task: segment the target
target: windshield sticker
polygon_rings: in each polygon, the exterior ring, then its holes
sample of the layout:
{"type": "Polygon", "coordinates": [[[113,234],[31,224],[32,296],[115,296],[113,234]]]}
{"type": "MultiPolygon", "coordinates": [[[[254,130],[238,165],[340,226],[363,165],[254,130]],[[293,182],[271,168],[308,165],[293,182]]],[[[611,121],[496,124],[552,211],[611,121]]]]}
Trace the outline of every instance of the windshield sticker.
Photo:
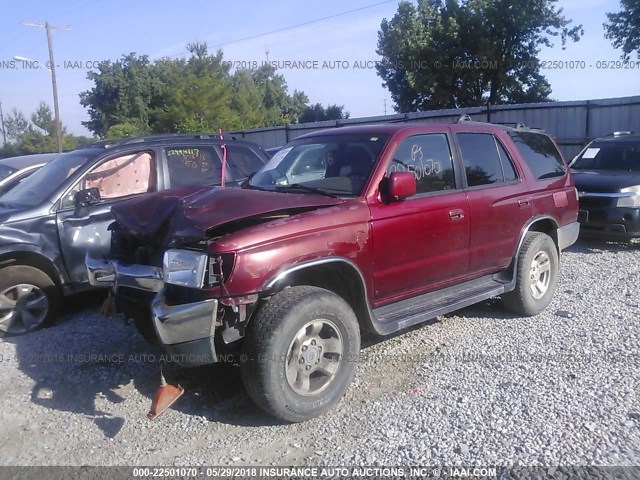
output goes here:
{"type": "Polygon", "coordinates": [[[600,148],[588,148],[584,153],[582,157],[583,158],[587,159],[591,159],[596,157],[600,150],[600,148]]]}
{"type": "Polygon", "coordinates": [[[376,142],[378,139],[378,137],[371,137],[370,140],[372,142],[376,142]]]}

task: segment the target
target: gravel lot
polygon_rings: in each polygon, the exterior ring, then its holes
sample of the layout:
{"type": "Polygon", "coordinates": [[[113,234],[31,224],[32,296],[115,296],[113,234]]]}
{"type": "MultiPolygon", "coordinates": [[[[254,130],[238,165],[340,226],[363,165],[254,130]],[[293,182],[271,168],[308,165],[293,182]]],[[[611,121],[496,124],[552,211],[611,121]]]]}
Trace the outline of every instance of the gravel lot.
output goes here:
{"type": "Polygon", "coordinates": [[[187,371],[169,365],[166,371],[169,382],[182,384],[187,392],[163,417],[152,423],[145,417],[158,381],[158,351],[144,343],[132,327],[97,315],[100,294],[68,299],[63,318],[53,327],[21,337],[0,340],[0,463],[7,465],[325,465],[365,464],[370,465],[470,465],[640,465],[640,286],[640,245],[608,244],[582,241],[564,253],[561,276],[554,301],[544,313],[534,318],[515,318],[493,301],[465,309],[390,339],[365,338],[356,380],[341,403],[325,416],[297,425],[281,425],[256,409],[243,392],[237,366],[223,365],[187,371]],[[91,354],[111,357],[91,358],[91,354]]]}

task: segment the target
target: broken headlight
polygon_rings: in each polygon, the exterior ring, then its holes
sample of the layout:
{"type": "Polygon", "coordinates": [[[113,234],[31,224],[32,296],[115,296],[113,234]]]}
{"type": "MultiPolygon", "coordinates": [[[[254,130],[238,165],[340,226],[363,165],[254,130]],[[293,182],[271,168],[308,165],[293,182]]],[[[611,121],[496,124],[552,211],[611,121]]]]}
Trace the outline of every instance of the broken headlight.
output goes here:
{"type": "Polygon", "coordinates": [[[204,275],[207,265],[207,256],[202,253],[189,250],[171,249],[164,252],[163,265],[163,278],[165,283],[195,288],[203,287],[204,275]]]}
{"type": "Polygon", "coordinates": [[[230,277],[234,261],[234,253],[223,253],[221,254],[214,254],[209,257],[209,263],[206,277],[205,286],[213,287],[227,281],[230,277]]]}

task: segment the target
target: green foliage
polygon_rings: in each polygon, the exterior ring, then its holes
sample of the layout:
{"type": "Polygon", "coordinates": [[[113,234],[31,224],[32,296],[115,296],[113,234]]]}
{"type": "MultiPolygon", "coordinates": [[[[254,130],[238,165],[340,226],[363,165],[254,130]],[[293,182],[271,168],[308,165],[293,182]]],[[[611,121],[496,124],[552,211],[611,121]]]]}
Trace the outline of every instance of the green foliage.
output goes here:
{"type": "Polygon", "coordinates": [[[606,38],[613,40],[612,44],[616,48],[622,48],[623,53],[622,58],[627,61],[631,58],[631,54],[635,51],[638,59],[640,59],[640,0],[621,0],[621,4],[622,10],[616,13],[607,13],[608,22],[604,24],[606,38]]]}
{"type": "Polygon", "coordinates": [[[133,137],[141,135],[148,133],[145,126],[139,123],[138,123],[128,121],[123,123],[111,126],[107,131],[106,138],[114,138],[133,137]]]}
{"type": "Polygon", "coordinates": [[[583,32],[581,26],[569,28],[570,22],[556,6],[557,0],[426,0],[418,0],[416,4],[404,1],[399,4],[397,13],[391,20],[383,19],[378,36],[378,54],[384,57],[377,67],[378,73],[391,93],[397,111],[412,111],[522,102],[527,101],[548,101],[551,90],[547,80],[541,75],[537,57],[542,47],[552,47],[552,38],[559,37],[563,48],[568,40],[578,41],[583,32]]]}
{"type": "MultiPolygon", "coordinates": [[[[15,109],[5,118],[5,125],[8,139],[12,141],[0,148],[0,158],[37,153],[58,152],[56,133],[55,120],[50,107],[45,102],[41,102],[35,112],[30,117],[30,122],[21,111],[15,109]]],[[[70,135],[62,125],[62,150],[67,151],[76,149],[80,145],[92,142],[92,138],[70,135]]]]}
{"type": "Polygon", "coordinates": [[[349,112],[344,112],[344,106],[334,105],[330,105],[325,108],[319,103],[306,107],[299,119],[300,123],[325,121],[330,120],[348,119],[350,115],[349,112]]]}
{"type": "Polygon", "coordinates": [[[298,122],[310,101],[303,92],[295,91],[289,95],[285,79],[269,64],[254,70],[237,70],[232,74],[228,63],[224,62],[222,50],[210,55],[206,43],[196,42],[186,46],[190,56],[185,59],[162,59],[152,62],[146,57],[132,53],[115,62],[106,61],[101,63],[97,71],[88,73],[88,77],[94,84],[93,89],[81,93],[81,104],[88,109],[90,120],[82,124],[101,137],[126,136],[150,133],[196,131],[209,131],[252,128],[298,122]]]}

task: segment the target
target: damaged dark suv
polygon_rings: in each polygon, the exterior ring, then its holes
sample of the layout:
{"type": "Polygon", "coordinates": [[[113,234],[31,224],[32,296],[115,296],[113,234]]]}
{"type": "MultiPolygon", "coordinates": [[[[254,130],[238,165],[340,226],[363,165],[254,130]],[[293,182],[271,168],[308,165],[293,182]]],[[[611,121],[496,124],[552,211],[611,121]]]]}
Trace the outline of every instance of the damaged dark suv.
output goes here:
{"type": "Polygon", "coordinates": [[[92,284],[112,286],[119,309],[135,319],[139,329],[186,367],[215,362],[221,354],[238,352],[244,386],[252,399],[267,412],[285,421],[302,421],[325,412],[340,399],[352,381],[360,348],[360,330],[386,335],[498,295],[507,308],[522,315],[536,315],[549,304],[557,284],[560,252],[578,237],[578,199],[568,167],[551,138],[539,130],[476,123],[464,119],[456,124],[422,125],[397,124],[338,128],[304,135],[283,148],[240,189],[194,187],[160,193],[114,207],[113,255],[110,259],[86,258],[92,284]]]}
{"type": "Polygon", "coordinates": [[[221,139],[218,134],[168,134],[104,141],[60,155],[0,198],[0,336],[25,333],[53,320],[63,296],[90,288],[85,267],[86,253],[97,256],[109,254],[112,238],[107,228],[112,222],[111,207],[129,199],[172,187],[192,184],[237,186],[265,163],[266,155],[258,145],[248,142],[221,139]],[[221,178],[224,162],[226,175],[221,178]]]}

